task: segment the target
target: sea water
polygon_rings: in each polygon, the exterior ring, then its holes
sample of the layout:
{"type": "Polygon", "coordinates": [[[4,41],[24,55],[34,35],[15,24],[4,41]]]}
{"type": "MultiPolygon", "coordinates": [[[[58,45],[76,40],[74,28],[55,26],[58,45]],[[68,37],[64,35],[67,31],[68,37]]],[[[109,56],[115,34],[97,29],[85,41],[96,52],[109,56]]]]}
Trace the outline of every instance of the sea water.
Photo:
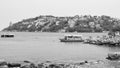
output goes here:
{"type": "Polygon", "coordinates": [[[87,44],[80,42],[67,42],[69,43],[60,42],[59,38],[63,37],[66,34],[73,34],[82,35],[83,38],[87,38],[87,37],[91,36],[95,37],[99,35],[99,36],[106,35],[106,33],[53,33],[43,32],[45,33],[39,32],[0,32],[0,35],[6,33],[11,34],[11,33],[15,35],[15,37],[13,38],[0,38],[0,59],[4,59],[8,61],[20,61],[24,60],[39,61],[67,61],[65,62],[74,61],[92,60],[106,60],[107,54],[111,52],[119,52],[120,50],[120,48],[118,47],[114,47],[100,46],[87,44]]]}

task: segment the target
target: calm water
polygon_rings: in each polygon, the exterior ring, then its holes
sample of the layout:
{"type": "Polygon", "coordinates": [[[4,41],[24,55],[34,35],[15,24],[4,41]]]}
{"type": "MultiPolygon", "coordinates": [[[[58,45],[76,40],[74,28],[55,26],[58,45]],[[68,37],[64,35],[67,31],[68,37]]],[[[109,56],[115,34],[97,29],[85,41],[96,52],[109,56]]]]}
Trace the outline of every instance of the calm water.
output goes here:
{"type": "MultiPolygon", "coordinates": [[[[63,36],[65,33],[43,33],[23,32],[16,32],[11,34],[15,34],[15,37],[13,38],[0,38],[0,59],[4,59],[9,61],[24,60],[42,61],[46,60],[59,61],[73,61],[90,60],[105,60],[105,58],[109,52],[119,52],[120,50],[120,48],[114,47],[108,47],[93,45],[86,44],[80,43],[64,43],[59,41],[59,38],[63,37],[63,36]]],[[[106,33],[78,33],[81,34],[85,38],[91,35],[92,36],[103,35],[106,33]]],[[[3,32],[0,33],[1,34],[3,34],[3,32]]],[[[66,33],[67,34],[69,34],[70,33],[66,33]]]]}

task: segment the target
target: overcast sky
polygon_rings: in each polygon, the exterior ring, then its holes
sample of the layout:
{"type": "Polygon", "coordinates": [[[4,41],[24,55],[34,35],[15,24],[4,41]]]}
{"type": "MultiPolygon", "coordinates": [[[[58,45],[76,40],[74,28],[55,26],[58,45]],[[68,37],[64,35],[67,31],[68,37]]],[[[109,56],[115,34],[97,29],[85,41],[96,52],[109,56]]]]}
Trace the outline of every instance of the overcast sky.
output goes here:
{"type": "Polygon", "coordinates": [[[8,26],[10,21],[13,23],[17,22],[18,21],[22,21],[20,20],[28,18],[32,17],[35,17],[41,15],[47,15],[62,16],[66,16],[83,15],[106,15],[114,17],[120,18],[120,0],[0,0],[0,30],[8,26]]]}

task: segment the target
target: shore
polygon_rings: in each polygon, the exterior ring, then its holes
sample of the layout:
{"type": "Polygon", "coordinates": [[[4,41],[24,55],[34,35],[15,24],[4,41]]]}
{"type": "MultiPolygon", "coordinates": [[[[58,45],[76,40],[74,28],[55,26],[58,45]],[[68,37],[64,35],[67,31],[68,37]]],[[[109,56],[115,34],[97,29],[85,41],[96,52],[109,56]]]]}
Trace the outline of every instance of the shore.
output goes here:
{"type": "Polygon", "coordinates": [[[98,60],[94,61],[87,61],[73,62],[61,62],[63,63],[59,62],[48,61],[35,63],[28,61],[14,62],[0,61],[0,68],[119,68],[120,67],[119,63],[120,65],[120,62],[118,61],[108,61],[108,62],[101,60],[98,60]]]}

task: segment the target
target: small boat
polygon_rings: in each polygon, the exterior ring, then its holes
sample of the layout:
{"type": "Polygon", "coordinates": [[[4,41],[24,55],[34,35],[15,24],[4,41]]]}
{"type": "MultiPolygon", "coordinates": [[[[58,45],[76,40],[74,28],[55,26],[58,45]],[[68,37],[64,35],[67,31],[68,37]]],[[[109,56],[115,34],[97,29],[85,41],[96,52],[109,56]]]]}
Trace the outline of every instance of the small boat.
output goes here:
{"type": "Polygon", "coordinates": [[[109,53],[106,59],[111,60],[120,60],[120,52],[115,52],[113,53],[109,53]]]}
{"type": "Polygon", "coordinates": [[[5,34],[1,35],[1,38],[13,38],[14,36],[14,34],[5,34]]]}
{"type": "Polygon", "coordinates": [[[65,35],[64,38],[60,39],[61,42],[83,42],[82,35],[65,35]]]}

